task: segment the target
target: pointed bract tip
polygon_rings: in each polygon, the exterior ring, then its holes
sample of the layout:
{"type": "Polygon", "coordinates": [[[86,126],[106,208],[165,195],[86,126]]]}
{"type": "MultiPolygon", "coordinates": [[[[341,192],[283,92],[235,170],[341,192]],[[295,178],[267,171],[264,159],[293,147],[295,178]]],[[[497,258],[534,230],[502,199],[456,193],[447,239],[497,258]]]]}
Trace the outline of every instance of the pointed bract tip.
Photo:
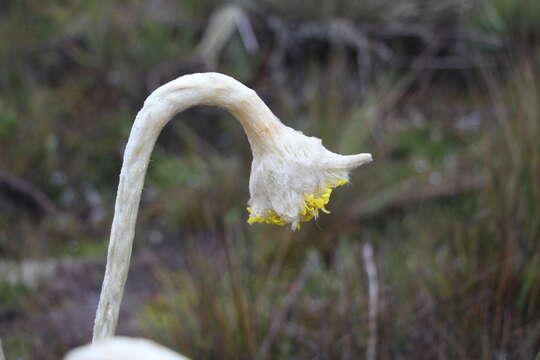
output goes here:
{"type": "Polygon", "coordinates": [[[366,164],[373,161],[372,155],[369,153],[362,153],[360,154],[351,155],[347,155],[341,156],[341,157],[338,162],[339,167],[352,169],[353,168],[366,164]]]}

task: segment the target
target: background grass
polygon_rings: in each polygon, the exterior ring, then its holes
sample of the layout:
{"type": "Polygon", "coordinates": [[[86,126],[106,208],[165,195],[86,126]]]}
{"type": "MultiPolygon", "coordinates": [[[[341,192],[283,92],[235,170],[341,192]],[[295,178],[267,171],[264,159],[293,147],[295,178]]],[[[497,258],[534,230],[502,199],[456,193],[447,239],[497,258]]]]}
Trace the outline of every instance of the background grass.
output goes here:
{"type": "MultiPolygon", "coordinates": [[[[540,106],[539,7],[535,1],[350,1],[235,1],[247,14],[259,46],[255,52],[247,50],[238,32],[227,42],[214,65],[197,58],[197,46],[219,1],[52,1],[10,0],[0,3],[0,169],[32,185],[56,207],[54,215],[42,209],[39,203],[3,183],[0,189],[0,257],[20,260],[49,258],[104,259],[121,156],[134,115],[149,92],[159,84],[187,72],[213,70],[233,75],[258,91],[284,123],[322,139],[327,148],[344,153],[372,152],[376,162],[353,173],[351,184],[334,192],[329,214],[293,233],[286,229],[245,224],[250,151],[240,126],[225,112],[203,106],[182,113],[166,127],[157,144],[144,193],[136,240],[136,254],[152,253],[174,255],[174,270],[159,256],[153,257],[153,281],[158,284],[137,311],[120,320],[134,324],[124,332],[153,339],[196,359],[364,359],[370,334],[368,281],[362,249],[367,244],[373,247],[379,285],[376,340],[377,359],[537,359],[540,355],[540,106]]],[[[90,340],[89,323],[73,324],[87,330],[75,341],[62,332],[44,344],[38,336],[52,332],[52,325],[21,326],[45,312],[61,311],[71,292],[60,292],[62,301],[46,303],[35,300],[50,290],[51,281],[36,290],[3,280],[0,295],[0,331],[8,358],[58,359],[69,347],[90,340]]]]}

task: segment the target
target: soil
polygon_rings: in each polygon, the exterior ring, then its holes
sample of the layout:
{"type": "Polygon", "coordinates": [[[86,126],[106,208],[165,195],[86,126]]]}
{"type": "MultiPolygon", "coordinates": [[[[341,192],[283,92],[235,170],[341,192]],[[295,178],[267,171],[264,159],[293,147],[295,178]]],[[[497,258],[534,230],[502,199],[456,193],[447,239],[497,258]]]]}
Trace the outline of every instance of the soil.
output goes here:
{"type": "MultiPolygon", "coordinates": [[[[3,339],[18,337],[29,343],[24,350],[32,359],[60,359],[68,349],[90,342],[94,316],[98,302],[105,266],[104,261],[88,260],[71,260],[61,262],[51,276],[42,282],[37,290],[31,293],[27,303],[17,310],[8,310],[0,312],[0,335],[3,339]]],[[[167,270],[173,270],[181,265],[178,256],[178,249],[171,249],[169,245],[149,250],[144,250],[133,256],[121,310],[117,332],[118,335],[141,336],[141,330],[137,315],[142,309],[143,304],[159,292],[158,273],[167,270]]],[[[26,358],[24,354],[20,354],[22,359],[26,358]]],[[[4,342],[7,349],[8,342],[4,342]]]]}

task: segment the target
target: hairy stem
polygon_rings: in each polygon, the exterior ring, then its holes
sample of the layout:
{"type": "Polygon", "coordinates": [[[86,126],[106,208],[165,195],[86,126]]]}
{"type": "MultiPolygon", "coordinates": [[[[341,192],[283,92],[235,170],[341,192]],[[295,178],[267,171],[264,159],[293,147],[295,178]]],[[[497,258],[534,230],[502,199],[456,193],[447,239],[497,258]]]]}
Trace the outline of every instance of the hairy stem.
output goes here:
{"type": "Polygon", "coordinates": [[[274,142],[284,125],[272,113],[255,92],[232,78],[218,73],[202,73],[183,76],[158,88],[148,97],[136,118],[125,150],[116,199],[114,216],[111,230],[106,269],[94,325],[93,342],[113,336],[115,331],[129,266],[140,198],[151,154],[155,143],[162,129],[174,115],[192,106],[199,105],[213,105],[226,109],[238,119],[245,131],[255,157],[274,142]]]}

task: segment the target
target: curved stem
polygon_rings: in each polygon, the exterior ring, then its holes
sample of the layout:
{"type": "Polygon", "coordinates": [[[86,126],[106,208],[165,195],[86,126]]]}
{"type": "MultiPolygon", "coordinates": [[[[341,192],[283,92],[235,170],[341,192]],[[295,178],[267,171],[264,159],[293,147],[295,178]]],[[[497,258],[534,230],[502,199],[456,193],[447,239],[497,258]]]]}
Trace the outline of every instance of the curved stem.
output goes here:
{"type": "Polygon", "coordinates": [[[155,143],[162,129],[174,115],[194,105],[213,105],[226,109],[238,119],[246,133],[255,157],[271,144],[285,126],[276,118],[255,92],[232,78],[219,73],[202,73],[183,76],[156,89],[147,99],[138,114],[133,125],[125,151],[119,182],[110,237],[106,269],[94,325],[93,342],[113,336],[115,331],[129,266],[140,198],[150,157],[155,143]]]}

